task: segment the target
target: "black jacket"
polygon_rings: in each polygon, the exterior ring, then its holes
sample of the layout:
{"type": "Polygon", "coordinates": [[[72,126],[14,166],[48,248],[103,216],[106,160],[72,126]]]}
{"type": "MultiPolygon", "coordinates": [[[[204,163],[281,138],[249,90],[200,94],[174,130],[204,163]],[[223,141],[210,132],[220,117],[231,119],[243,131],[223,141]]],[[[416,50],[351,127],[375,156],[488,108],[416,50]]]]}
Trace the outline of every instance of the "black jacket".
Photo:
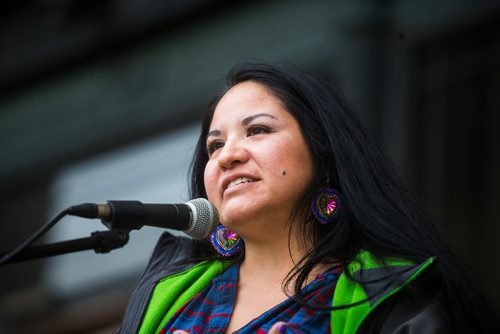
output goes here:
{"type": "MultiPolygon", "coordinates": [[[[388,261],[385,265],[381,265],[367,252],[363,252],[358,259],[350,264],[349,271],[354,279],[364,283],[353,282],[344,272],[340,277],[335,290],[333,305],[343,305],[350,303],[359,301],[359,294],[369,297],[367,302],[342,310],[332,310],[332,333],[338,334],[343,333],[444,333],[450,332],[438,285],[433,274],[433,258],[424,263],[416,265],[406,261],[388,261]],[[354,301],[352,296],[357,296],[354,301]]],[[[182,272],[187,272],[195,264],[187,262],[191,251],[191,239],[174,236],[165,232],[159,240],[148,264],[137,286],[130,299],[118,333],[137,333],[141,327],[150,299],[157,284],[160,280],[182,272]]],[[[169,295],[164,298],[176,298],[169,295]]]]}

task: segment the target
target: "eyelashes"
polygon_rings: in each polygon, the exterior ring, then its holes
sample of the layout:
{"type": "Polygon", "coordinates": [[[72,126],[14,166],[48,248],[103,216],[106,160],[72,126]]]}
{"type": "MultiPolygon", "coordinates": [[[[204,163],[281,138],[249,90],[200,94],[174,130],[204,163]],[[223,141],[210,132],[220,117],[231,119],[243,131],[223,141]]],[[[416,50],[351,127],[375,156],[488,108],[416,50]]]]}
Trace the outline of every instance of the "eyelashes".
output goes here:
{"type": "Polygon", "coordinates": [[[224,146],[224,143],[220,140],[213,140],[207,144],[207,148],[206,149],[209,156],[209,157],[218,149],[224,146]]]}
{"type": "MultiPolygon", "coordinates": [[[[272,130],[269,126],[261,125],[252,125],[247,128],[246,132],[246,136],[249,137],[257,135],[266,134],[273,132],[272,130]]],[[[219,149],[223,147],[224,145],[224,141],[220,139],[215,138],[207,143],[206,150],[208,154],[209,157],[219,149]]]]}
{"type": "Polygon", "coordinates": [[[268,126],[260,125],[253,125],[255,126],[250,126],[247,130],[247,136],[262,134],[271,132],[271,130],[268,126]]]}

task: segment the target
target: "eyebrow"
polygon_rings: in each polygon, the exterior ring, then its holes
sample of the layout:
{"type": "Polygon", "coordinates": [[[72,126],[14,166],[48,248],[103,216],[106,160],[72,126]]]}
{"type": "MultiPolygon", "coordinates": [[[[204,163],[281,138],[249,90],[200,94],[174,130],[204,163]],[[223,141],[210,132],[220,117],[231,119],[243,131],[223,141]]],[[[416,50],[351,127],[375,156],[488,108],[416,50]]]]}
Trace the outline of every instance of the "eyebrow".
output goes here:
{"type": "MultiPolygon", "coordinates": [[[[257,113],[259,114],[252,115],[245,118],[241,121],[242,126],[246,126],[254,120],[261,117],[268,117],[273,119],[277,119],[274,116],[266,113],[257,113]]],[[[221,132],[220,130],[211,130],[207,135],[207,139],[212,136],[220,136],[221,132]]]]}
{"type": "Polygon", "coordinates": [[[212,136],[216,136],[214,137],[220,136],[221,132],[218,130],[213,130],[211,131],[207,134],[206,139],[207,139],[212,136]]]}
{"type": "Polygon", "coordinates": [[[259,114],[252,115],[247,117],[242,120],[241,124],[244,126],[248,125],[250,123],[255,119],[261,117],[268,117],[274,119],[276,119],[277,118],[269,114],[265,113],[257,113],[259,114]]]}

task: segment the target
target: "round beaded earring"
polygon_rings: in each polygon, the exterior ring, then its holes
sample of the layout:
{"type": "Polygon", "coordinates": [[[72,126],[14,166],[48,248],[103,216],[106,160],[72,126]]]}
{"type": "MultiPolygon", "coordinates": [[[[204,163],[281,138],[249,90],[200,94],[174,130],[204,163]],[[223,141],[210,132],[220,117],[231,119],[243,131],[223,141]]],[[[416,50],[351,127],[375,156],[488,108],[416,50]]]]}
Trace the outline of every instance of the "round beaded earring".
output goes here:
{"type": "Polygon", "coordinates": [[[221,255],[225,257],[230,257],[240,252],[243,242],[241,238],[236,234],[229,229],[222,225],[219,225],[215,231],[211,235],[210,241],[217,252],[221,255]]]}

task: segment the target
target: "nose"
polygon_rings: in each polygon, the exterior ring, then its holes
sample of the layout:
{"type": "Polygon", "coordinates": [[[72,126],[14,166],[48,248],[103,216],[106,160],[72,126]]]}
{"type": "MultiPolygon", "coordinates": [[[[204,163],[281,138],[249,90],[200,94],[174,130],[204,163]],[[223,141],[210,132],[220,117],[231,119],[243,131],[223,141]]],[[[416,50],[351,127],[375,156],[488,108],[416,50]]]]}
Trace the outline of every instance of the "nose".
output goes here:
{"type": "Polygon", "coordinates": [[[224,169],[229,169],[234,167],[239,164],[248,161],[248,154],[247,150],[243,147],[239,141],[235,140],[227,141],[224,145],[220,150],[221,150],[218,157],[218,165],[224,169]]]}

